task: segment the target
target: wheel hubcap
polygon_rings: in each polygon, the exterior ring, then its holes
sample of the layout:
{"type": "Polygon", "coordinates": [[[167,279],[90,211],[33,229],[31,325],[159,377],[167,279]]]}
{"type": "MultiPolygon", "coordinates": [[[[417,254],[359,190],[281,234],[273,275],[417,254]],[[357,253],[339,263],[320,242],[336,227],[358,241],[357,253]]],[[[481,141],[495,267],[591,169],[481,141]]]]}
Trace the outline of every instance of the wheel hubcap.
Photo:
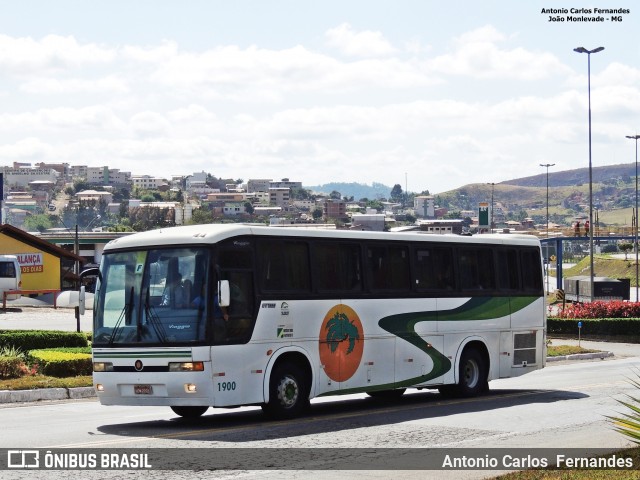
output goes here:
{"type": "Polygon", "coordinates": [[[298,386],[294,378],[286,375],[281,381],[277,389],[277,395],[282,405],[288,408],[296,404],[299,392],[298,386]]]}
{"type": "Polygon", "coordinates": [[[472,360],[468,360],[465,365],[464,370],[464,377],[465,385],[470,388],[475,387],[479,380],[479,370],[478,366],[476,362],[472,360]]]}

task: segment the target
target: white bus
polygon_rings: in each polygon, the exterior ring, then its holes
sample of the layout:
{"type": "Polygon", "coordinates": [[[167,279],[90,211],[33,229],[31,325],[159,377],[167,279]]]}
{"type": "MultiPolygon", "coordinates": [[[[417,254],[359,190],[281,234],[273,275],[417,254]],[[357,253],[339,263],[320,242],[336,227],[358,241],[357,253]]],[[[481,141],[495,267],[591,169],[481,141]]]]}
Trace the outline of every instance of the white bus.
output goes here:
{"type": "Polygon", "coordinates": [[[145,232],[113,240],[104,249],[94,303],[93,357],[95,389],[103,405],[169,406],[181,417],[198,417],[210,407],[259,405],[274,418],[292,418],[304,412],[313,397],[360,392],[384,398],[399,397],[407,387],[440,389],[440,393],[473,396],[488,390],[488,380],[521,375],[544,367],[546,354],[546,317],[540,244],[533,236],[493,235],[465,236],[294,229],[236,224],[187,226],[145,232]]]}

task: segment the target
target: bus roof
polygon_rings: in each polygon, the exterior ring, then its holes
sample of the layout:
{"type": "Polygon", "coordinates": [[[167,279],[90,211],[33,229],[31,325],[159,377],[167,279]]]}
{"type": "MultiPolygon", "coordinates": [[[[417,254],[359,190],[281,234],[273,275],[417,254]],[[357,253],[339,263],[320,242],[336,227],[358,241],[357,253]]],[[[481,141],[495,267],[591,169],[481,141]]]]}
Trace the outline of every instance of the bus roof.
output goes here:
{"type": "Polygon", "coordinates": [[[352,239],[350,240],[366,239],[392,241],[432,242],[445,243],[490,244],[510,244],[540,246],[540,242],[536,237],[529,235],[497,234],[487,234],[472,236],[450,235],[438,235],[414,232],[400,233],[341,230],[333,230],[259,226],[246,224],[205,224],[165,228],[138,233],[119,238],[108,243],[103,251],[127,249],[188,245],[199,245],[214,244],[229,238],[239,236],[266,236],[300,238],[352,239]]]}

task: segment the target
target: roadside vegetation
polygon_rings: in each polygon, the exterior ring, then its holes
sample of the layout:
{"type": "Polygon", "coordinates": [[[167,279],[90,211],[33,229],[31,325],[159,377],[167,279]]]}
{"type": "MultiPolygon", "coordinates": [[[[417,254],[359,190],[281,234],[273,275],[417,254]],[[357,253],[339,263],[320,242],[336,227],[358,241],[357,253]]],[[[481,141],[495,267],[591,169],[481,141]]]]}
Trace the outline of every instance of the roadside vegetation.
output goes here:
{"type": "Polygon", "coordinates": [[[580,346],[570,345],[547,345],[547,356],[552,357],[562,356],[569,355],[587,353],[594,353],[598,350],[588,349],[584,348],[580,346]]]}
{"type": "Polygon", "coordinates": [[[91,372],[91,350],[87,340],[87,334],[72,332],[45,331],[5,330],[0,330],[0,390],[16,390],[46,388],[68,388],[92,385],[91,372]]]}
{"type": "MultiPolygon", "coordinates": [[[[550,470],[531,470],[519,471],[499,476],[493,478],[503,480],[636,480],[638,477],[638,470],[607,470],[585,469],[569,470],[562,469],[550,470]]],[[[640,465],[640,447],[619,451],[614,454],[618,457],[633,458],[633,464],[636,466],[640,465]]],[[[602,457],[606,458],[612,457],[614,453],[602,457]]]]}

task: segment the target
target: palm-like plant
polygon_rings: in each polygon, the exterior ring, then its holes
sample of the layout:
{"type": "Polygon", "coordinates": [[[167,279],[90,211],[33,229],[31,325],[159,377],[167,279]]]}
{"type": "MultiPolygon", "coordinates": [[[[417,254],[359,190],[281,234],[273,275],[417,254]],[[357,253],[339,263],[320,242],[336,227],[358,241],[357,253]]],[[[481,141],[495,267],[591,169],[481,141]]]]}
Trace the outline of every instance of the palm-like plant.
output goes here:
{"type": "MultiPolygon", "coordinates": [[[[640,399],[630,395],[627,396],[629,400],[616,400],[621,404],[630,409],[632,413],[624,413],[619,417],[608,416],[608,418],[612,420],[617,431],[631,438],[634,443],[640,444],[640,399]]],[[[634,386],[640,390],[640,371],[635,371],[637,379],[629,378],[629,382],[634,386]]]]}

